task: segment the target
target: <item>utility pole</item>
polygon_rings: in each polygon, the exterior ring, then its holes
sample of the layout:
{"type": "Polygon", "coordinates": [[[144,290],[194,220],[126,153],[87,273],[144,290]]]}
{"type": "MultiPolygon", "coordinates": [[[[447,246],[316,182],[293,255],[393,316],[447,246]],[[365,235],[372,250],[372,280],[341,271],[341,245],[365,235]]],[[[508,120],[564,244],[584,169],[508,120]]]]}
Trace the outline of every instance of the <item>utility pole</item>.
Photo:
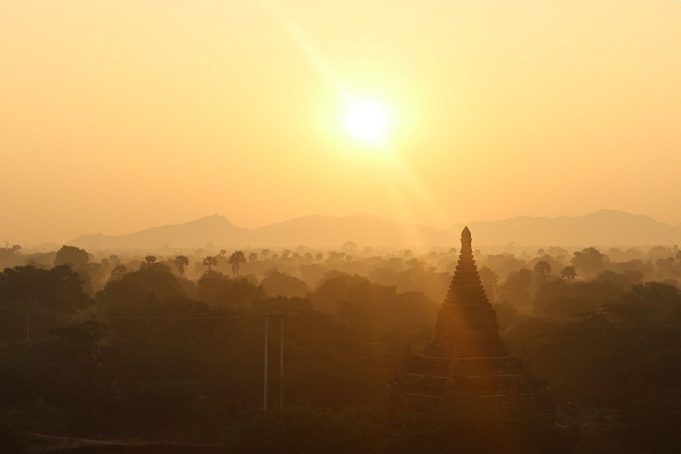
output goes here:
{"type": "Polygon", "coordinates": [[[268,345],[269,323],[269,314],[265,314],[264,325],[264,366],[263,389],[263,412],[267,413],[268,407],[268,345]]]}
{"type": "Polygon", "coordinates": [[[26,342],[30,342],[30,322],[31,324],[30,315],[30,306],[27,306],[26,309],[25,331],[26,342]]]}
{"type": "Polygon", "coordinates": [[[279,382],[279,402],[280,410],[283,410],[284,406],[284,314],[283,311],[280,315],[280,349],[279,382]]]}
{"type": "Polygon", "coordinates": [[[269,320],[272,315],[280,316],[279,335],[279,408],[283,410],[284,402],[284,312],[279,313],[269,313],[265,314],[264,325],[264,340],[263,363],[263,412],[268,412],[269,394],[269,378],[268,374],[269,348],[269,320]]]}

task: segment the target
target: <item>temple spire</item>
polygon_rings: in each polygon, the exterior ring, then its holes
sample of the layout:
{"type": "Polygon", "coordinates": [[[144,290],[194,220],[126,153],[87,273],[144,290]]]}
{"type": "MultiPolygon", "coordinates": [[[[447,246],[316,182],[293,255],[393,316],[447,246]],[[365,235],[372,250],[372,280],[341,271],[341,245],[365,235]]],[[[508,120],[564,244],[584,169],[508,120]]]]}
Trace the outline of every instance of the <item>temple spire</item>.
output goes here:
{"type": "Polygon", "coordinates": [[[472,236],[470,231],[468,227],[466,226],[465,226],[461,233],[461,250],[466,249],[471,250],[472,246],[472,236]]]}
{"type": "Polygon", "coordinates": [[[464,227],[461,233],[461,247],[459,257],[454,275],[452,279],[447,297],[444,303],[455,304],[489,304],[488,300],[481,282],[475,261],[472,248],[472,236],[468,227],[464,227]]]}
{"type": "Polygon", "coordinates": [[[506,354],[507,350],[499,338],[495,312],[487,297],[479,275],[472,249],[472,236],[470,231],[466,226],[461,232],[461,248],[458,260],[447,295],[439,312],[436,327],[436,338],[429,348],[430,353],[438,355],[454,355],[462,357],[481,356],[501,356],[506,354]]]}

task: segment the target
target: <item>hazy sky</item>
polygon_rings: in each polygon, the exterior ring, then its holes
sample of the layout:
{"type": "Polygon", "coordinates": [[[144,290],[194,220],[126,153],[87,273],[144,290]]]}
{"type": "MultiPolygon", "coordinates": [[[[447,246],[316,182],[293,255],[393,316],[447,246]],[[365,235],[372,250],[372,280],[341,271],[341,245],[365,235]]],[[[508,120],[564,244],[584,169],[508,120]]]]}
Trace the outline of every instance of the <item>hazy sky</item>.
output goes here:
{"type": "Polygon", "coordinates": [[[310,213],[346,215],[360,211],[436,225],[525,214],[538,215],[580,214],[602,208],[623,209],[679,224],[681,218],[681,1],[669,0],[495,0],[317,0],[277,1],[59,0],[0,0],[0,242],[66,241],[81,233],[123,233],[154,225],[178,222],[217,212],[242,226],[254,226],[310,213]],[[360,145],[344,134],[341,117],[347,95],[367,97],[384,103],[395,121],[387,143],[381,148],[360,145]]]}

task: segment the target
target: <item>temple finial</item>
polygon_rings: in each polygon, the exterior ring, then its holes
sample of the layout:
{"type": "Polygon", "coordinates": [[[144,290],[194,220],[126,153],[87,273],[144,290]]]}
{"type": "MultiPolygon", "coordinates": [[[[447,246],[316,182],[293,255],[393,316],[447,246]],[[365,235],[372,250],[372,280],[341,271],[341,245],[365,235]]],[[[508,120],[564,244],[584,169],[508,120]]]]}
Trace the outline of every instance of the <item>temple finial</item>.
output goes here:
{"type": "Polygon", "coordinates": [[[462,249],[467,249],[471,247],[472,240],[472,236],[470,231],[468,227],[466,226],[465,226],[461,234],[461,241],[462,249]]]}

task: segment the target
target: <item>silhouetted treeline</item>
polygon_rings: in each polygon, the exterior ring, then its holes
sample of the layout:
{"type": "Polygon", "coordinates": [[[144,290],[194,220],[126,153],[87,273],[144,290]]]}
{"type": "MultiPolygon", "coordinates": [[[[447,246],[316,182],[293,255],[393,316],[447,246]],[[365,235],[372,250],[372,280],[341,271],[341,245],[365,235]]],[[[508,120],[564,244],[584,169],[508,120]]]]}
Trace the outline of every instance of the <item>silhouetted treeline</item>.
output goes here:
{"type": "Polygon", "coordinates": [[[681,295],[675,282],[681,274],[681,256],[676,249],[660,247],[641,252],[589,248],[572,253],[556,247],[538,251],[532,257],[476,254],[484,287],[496,305],[502,337],[515,353],[549,381],[557,410],[553,419],[532,412],[507,414],[504,409],[463,404],[455,410],[439,407],[401,427],[390,427],[386,404],[390,381],[409,348],[418,349],[432,337],[436,312],[447,290],[457,251],[375,253],[347,243],[340,251],[285,250],[223,251],[212,254],[131,257],[119,256],[96,257],[78,248],[65,247],[51,254],[24,256],[19,246],[1,249],[0,258],[8,267],[0,273],[0,446],[5,453],[25,449],[27,432],[109,439],[130,438],[220,443],[242,452],[554,452],[665,452],[681,443],[677,429],[681,423],[681,295]],[[261,415],[264,314],[284,314],[284,410],[279,410],[279,315],[270,317],[270,413],[261,415]]]}

